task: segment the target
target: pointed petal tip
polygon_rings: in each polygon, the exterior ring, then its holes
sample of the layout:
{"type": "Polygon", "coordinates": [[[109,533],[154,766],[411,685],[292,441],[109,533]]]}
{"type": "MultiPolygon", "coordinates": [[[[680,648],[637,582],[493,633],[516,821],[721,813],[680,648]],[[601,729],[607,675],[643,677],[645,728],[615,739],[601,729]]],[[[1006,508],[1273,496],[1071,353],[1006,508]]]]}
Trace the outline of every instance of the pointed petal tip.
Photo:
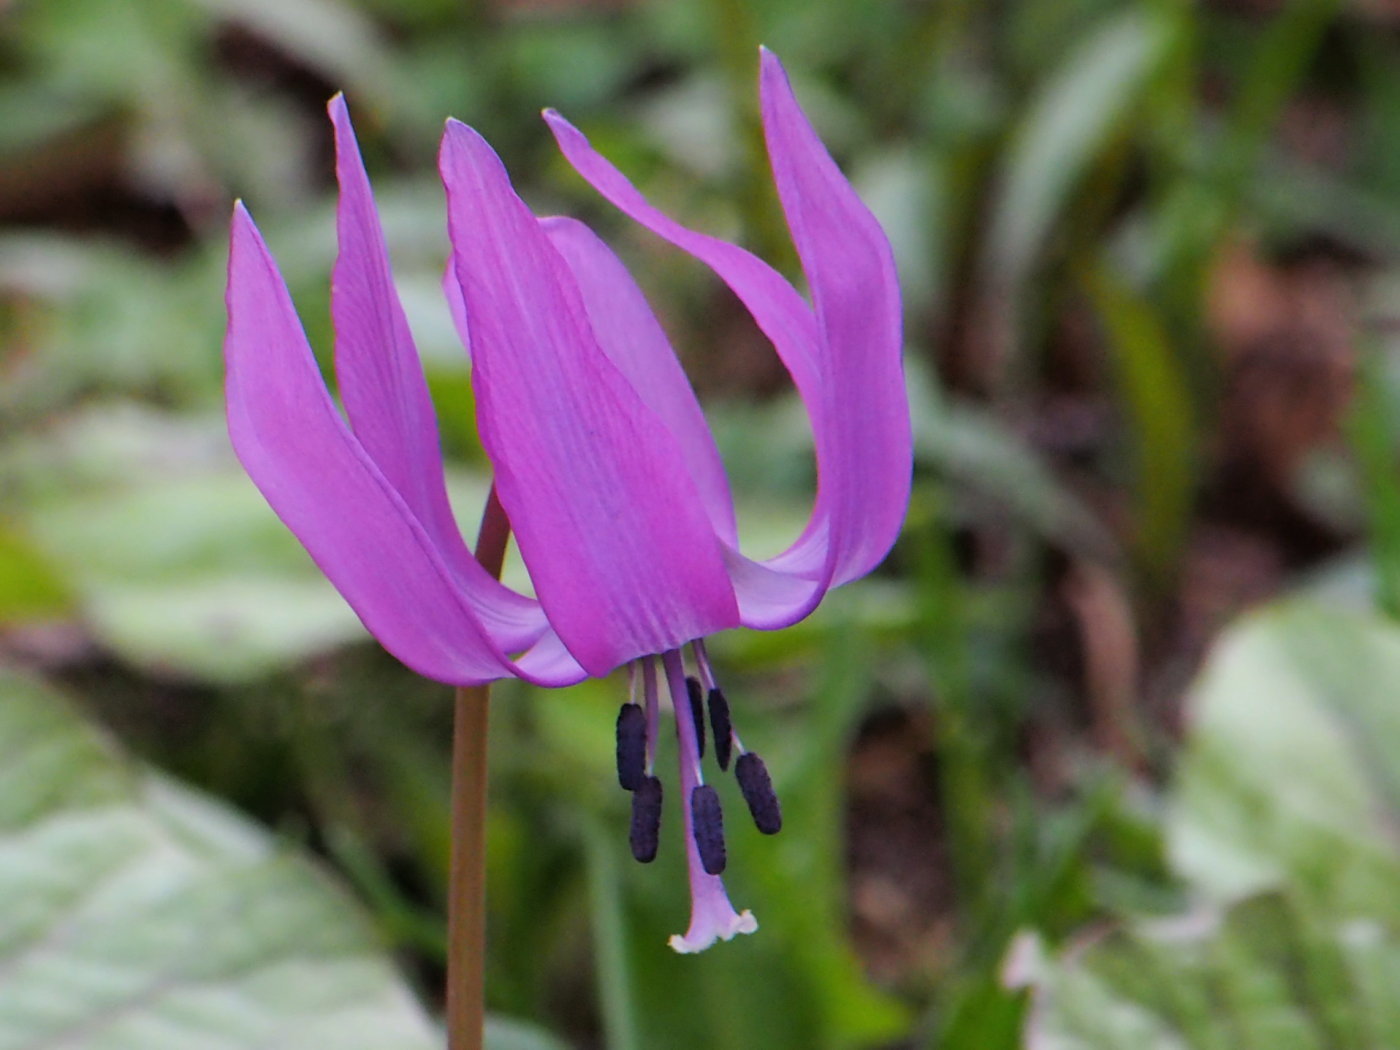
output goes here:
{"type": "Polygon", "coordinates": [[[442,152],[446,153],[450,149],[454,151],[468,150],[483,145],[490,149],[489,145],[481,134],[473,127],[455,118],[448,118],[444,127],[444,133],[441,145],[442,152]]]}
{"type": "Polygon", "coordinates": [[[250,212],[242,198],[238,198],[233,203],[230,222],[230,234],[231,242],[235,244],[245,238],[250,237],[256,240],[261,240],[260,234],[250,212]]]}
{"type": "Polygon", "coordinates": [[[493,178],[500,178],[509,183],[509,177],[499,156],[485,137],[472,126],[451,118],[446,125],[439,153],[439,169],[449,189],[449,199],[453,196],[453,190],[463,187],[463,179],[473,172],[494,172],[493,178]]]}
{"type": "Polygon", "coordinates": [[[577,170],[580,158],[586,155],[592,148],[586,135],[558,112],[551,109],[545,111],[544,117],[559,149],[577,170]]]}
{"type": "Polygon", "coordinates": [[[360,168],[364,167],[358,159],[358,144],[346,101],[342,92],[338,94],[327,103],[327,112],[333,127],[336,165],[338,181],[345,175],[345,166],[354,160],[360,168]]]}
{"type": "Polygon", "coordinates": [[[543,110],[542,115],[558,142],[562,147],[566,138],[579,139],[586,138],[566,118],[556,110],[551,107],[543,110]]]}
{"type": "Polygon", "coordinates": [[[353,141],[355,137],[348,107],[343,97],[339,95],[328,104],[327,111],[333,127],[337,157],[338,161],[340,156],[349,141],[353,141]]]}
{"type": "Polygon", "coordinates": [[[760,46],[760,91],[763,96],[775,89],[784,89],[791,94],[790,83],[784,65],[775,53],[770,50],[765,46],[760,46]]]}
{"type": "Polygon", "coordinates": [[[469,130],[468,126],[454,117],[449,117],[444,121],[443,135],[440,145],[440,151],[445,152],[450,141],[455,141],[464,131],[469,130]]]}
{"type": "Polygon", "coordinates": [[[449,117],[444,124],[443,135],[439,145],[439,165],[445,179],[448,165],[455,162],[466,148],[469,142],[471,129],[459,120],[449,117]]]}

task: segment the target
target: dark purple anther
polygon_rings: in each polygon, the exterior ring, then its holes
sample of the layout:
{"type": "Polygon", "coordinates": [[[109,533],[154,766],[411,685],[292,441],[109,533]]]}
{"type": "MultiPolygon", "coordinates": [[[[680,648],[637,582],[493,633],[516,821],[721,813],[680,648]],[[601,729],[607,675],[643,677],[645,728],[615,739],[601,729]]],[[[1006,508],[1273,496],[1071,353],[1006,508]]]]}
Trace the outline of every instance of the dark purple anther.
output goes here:
{"type": "Polygon", "coordinates": [[[695,788],[691,795],[693,834],[702,865],[707,874],[718,875],[724,871],[727,858],[724,838],[722,810],[718,794],[712,786],[702,785],[695,788]]]}
{"type": "Polygon", "coordinates": [[[639,704],[627,703],[622,706],[617,719],[616,730],[616,757],[618,781],[625,790],[636,791],[641,787],[645,777],[646,725],[647,721],[645,713],[639,704]]]}
{"type": "Polygon", "coordinates": [[[703,759],[705,751],[704,696],[701,684],[697,678],[690,676],[685,679],[691,715],[695,728],[698,756],[703,759]]]}
{"type": "Polygon", "coordinates": [[[727,771],[732,755],[732,726],[728,703],[721,689],[715,687],[708,692],[708,703],[711,726],[714,738],[716,759],[721,770],[727,771]]]}
{"type": "Polygon", "coordinates": [[[773,789],[766,766],[758,755],[752,752],[746,752],[737,759],[735,770],[741,791],[747,803],[756,827],[764,834],[775,834],[781,829],[782,821],[780,806],[773,789]]]}
{"type": "Polygon", "coordinates": [[[655,858],[658,848],[663,791],[660,780],[653,776],[645,776],[632,796],[632,805],[630,835],[630,845],[634,858],[643,863],[649,863],[655,858]]]}

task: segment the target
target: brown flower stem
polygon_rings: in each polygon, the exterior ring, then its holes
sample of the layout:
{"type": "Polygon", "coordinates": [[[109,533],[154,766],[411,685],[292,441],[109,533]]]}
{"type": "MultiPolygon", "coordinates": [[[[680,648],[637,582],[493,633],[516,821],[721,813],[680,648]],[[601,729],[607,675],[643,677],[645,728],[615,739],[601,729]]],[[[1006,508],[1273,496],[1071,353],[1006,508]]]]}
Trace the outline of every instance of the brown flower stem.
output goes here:
{"type": "MultiPolygon", "coordinates": [[[[490,686],[458,687],[455,698],[452,769],[452,830],[449,880],[446,1009],[449,1050],[482,1050],[484,1037],[485,935],[485,825],[487,794],[487,739],[490,686]]],[[[510,527],[493,486],[486,505],[476,545],[476,558],[493,576],[500,578],[510,527]]]]}

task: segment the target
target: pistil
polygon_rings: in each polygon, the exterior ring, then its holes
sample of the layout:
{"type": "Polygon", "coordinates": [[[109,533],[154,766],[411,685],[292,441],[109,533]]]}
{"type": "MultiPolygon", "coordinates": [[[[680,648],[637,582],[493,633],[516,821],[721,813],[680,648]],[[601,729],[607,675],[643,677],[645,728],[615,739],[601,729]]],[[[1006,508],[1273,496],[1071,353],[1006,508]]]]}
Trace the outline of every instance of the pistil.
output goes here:
{"type": "Polygon", "coordinates": [[[717,795],[703,784],[693,718],[683,717],[688,695],[680,651],[670,651],[661,656],[676,713],[682,794],[690,803],[683,808],[689,878],[692,901],[691,921],[685,935],[673,936],[669,943],[674,950],[683,953],[698,952],[710,946],[717,939],[729,940],[740,933],[751,933],[757,929],[757,922],[749,911],[735,912],[719,876],[709,872],[697,835],[705,840],[704,850],[711,864],[718,859],[722,868],[723,831],[717,795]],[[712,798],[713,816],[709,815],[712,798]],[[721,852],[716,854],[716,841],[721,852]]]}

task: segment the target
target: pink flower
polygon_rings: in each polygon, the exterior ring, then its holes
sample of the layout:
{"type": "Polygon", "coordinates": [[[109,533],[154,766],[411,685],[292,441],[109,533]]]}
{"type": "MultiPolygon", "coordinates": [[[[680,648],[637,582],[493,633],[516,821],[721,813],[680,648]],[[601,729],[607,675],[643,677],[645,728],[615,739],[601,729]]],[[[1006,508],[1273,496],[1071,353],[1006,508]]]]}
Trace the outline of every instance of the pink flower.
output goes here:
{"type": "Polygon", "coordinates": [[[450,120],[440,154],[453,252],[445,288],[471,355],[480,435],[495,472],[494,484],[539,599],[518,594],[492,579],[467,549],[448,506],[436,425],[421,368],[394,286],[381,228],[343,99],[330,102],[337,147],[339,253],[332,276],[335,366],[345,419],[331,401],[274,260],[244,207],[234,207],[227,291],[227,408],[232,445],[264,496],[384,647],[416,672],[450,684],[472,685],[514,675],[543,686],[563,686],[628,664],[634,690],[617,723],[619,778],[633,793],[633,850],[643,860],[655,853],[661,791],[652,769],[658,722],[658,659],[675,709],[693,906],[690,930],[671,945],[688,952],[757,928],[751,914],[734,912],[721,882],[724,847],[718,796],[703,780],[704,708],[708,703],[721,768],[737,748],[739,784],[762,831],[776,831],[781,817],[761,761],[739,743],[704,650],[704,637],[732,627],[782,628],[810,614],[829,588],[867,574],[888,552],[906,511],[911,471],[911,439],[901,360],[901,317],[896,275],[887,238],[836,167],[799,108],[778,59],[765,50],[761,60],[762,113],[773,174],[811,292],[811,305],[771,267],[741,248],[683,227],[659,212],[561,116],[544,114],[566,157],[595,189],[633,219],[709,266],[744,303],[790,372],[813,425],[818,478],[809,525],[786,552],[762,562],[741,554],[727,477],[700,407],[655,316],[620,261],[586,226],[570,218],[537,218],[517,196],[498,157],[475,130],[450,120]],[[687,678],[683,651],[688,648],[698,678],[687,678]]]}

